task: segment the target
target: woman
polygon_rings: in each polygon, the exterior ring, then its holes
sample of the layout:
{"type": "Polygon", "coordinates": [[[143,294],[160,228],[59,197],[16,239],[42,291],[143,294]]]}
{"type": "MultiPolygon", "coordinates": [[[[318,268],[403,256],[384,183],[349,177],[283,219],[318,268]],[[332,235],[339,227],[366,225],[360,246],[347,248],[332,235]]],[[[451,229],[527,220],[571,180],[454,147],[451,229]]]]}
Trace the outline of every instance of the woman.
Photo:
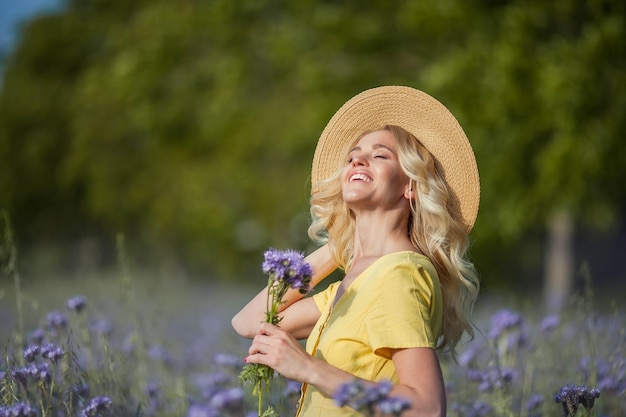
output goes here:
{"type": "Polygon", "coordinates": [[[412,406],[402,416],[444,416],[446,412],[445,391],[436,350],[446,348],[452,351],[465,331],[474,336],[468,317],[480,286],[473,266],[466,258],[470,232],[477,214],[480,188],[474,155],[465,134],[452,114],[434,98],[413,88],[391,86],[368,90],[352,98],[333,116],[320,137],[313,160],[310,237],[327,244],[306,258],[314,269],[313,286],[338,266],[345,271],[345,277],[314,296],[303,298],[294,290],[285,297],[280,328],[263,322],[267,288],[250,301],[233,319],[232,325],[239,334],[253,339],[246,362],[267,364],[284,376],[304,383],[297,416],[354,416],[360,414],[347,407],[337,407],[332,396],[342,384],[359,378],[366,384],[390,379],[394,384],[390,395],[404,397],[412,406]],[[295,339],[308,338],[305,352],[295,339]]]}

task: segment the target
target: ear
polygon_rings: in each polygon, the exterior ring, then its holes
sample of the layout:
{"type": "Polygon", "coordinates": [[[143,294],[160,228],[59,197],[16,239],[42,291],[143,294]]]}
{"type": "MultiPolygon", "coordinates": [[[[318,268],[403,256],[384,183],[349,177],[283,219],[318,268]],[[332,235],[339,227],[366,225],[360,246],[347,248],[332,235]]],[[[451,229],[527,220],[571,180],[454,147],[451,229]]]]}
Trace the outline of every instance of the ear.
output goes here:
{"type": "Polygon", "coordinates": [[[408,200],[413,200],[415,196],[412,185],[409,182],[405,188],[404,197],[408,200]]]}

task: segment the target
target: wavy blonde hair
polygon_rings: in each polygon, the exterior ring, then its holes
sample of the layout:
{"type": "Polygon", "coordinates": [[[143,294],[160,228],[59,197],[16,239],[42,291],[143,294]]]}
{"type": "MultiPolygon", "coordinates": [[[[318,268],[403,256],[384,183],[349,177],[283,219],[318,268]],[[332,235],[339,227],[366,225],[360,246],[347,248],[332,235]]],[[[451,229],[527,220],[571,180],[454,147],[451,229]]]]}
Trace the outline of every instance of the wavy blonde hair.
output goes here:
{"type": "MultiPolygon", "coordinates": [[[[454,355],[456,346],[465,332],[474,338],[474,331],[470,318],[480,285],[476,270],[468,258],[469,236],[464,226],[447,209],[450,198],[449,190],[431,153],[410,133],[398,126],[388,125],[378,129],[391,132],[395,140],[400,165],[408,178],[415,197],[410,202],[411,210],[408,233],[411,241],[418,251],[430,259],[438,273],[443,295],[443,328],[437,346],[438,350],[446,348],[454,355]]],[[[329,178],[313,185],[313,192],[310,200],[312,221],[308,231],[310,237],[317,242],[328,244],[338,266],[347,272],[350,268],[354,253],[355,216],[343,201],[340,179],[341,168],[329,178]]],[[[359,134],[353,141],[353,145],[372,130],[359,134]]]]}

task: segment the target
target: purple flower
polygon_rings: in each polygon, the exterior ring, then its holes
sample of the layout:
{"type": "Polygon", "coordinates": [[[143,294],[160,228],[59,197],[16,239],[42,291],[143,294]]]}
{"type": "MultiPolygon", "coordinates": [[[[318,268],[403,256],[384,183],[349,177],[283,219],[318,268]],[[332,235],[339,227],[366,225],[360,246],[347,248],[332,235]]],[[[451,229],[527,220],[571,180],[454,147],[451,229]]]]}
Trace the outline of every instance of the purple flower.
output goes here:
{"type": "Polygon", "coordinates": [[[387,398],[387,396],[391,390],[392,386],[391,381],[382,381],[380,383],[366,387],[364,397],[367,404],[377,404],[381,401],[387,398]]]}
{"type": "Polygon", "coordinates": [[[540,326],[541,332],[545,333],[549,333],[555,329],[560,326],[561,322],[560,317],[556,315],[551,315],[547,316],[541,321],[540,326]]]}
{"type": "Polygon", "coordinates": [[[18,368],[11,370],[11,377],[17,382],[23,385],[27,385],[28,378],[31,374],[31,368],[35,368],[34,365],[29,365],[29,366],[18,368]]]}
{"type": "Polygon", "coordinates": [[[600,391],[595,388],[589,388],[585,386],[578,386],[569,384],[562,387],[555,396],[555,402],[559,403],[562,405],[564,417],[572,417],[576,415],[579,405],[583,405],[589,411],[593,406],[596,398],[600,397],[600,391]]]}
{"type": "Polygon", "coordinates": [[[336,404],[342,407],[347,405],[359,411],[365,411],[372,412],[378,407],[382,406],[386,410],[391,410],[393,414],[395,409],[405,410],[410,404],[406,400],[399,398],[392,398],[388,397],[392,387],[391,381],[385,381],[372,385],[365,386],[362,381],[356,379],[347,383],[341,385],[335,392],[334,397],[336,404]]]}
{"type": "Polygon", "coordinates": [[[78,295],[68,299],[67,303],[67,307],[71,310],[72,310],[78,313],[82,312],[85,309],[87,300],[85,296],[79,295],[78,295]]]}
{"type": "Polygon", "coordinates": [[[500,377],[503,382],[507,383],[514,382],[518,379],[519,375],[519,374],[515,369],[507,368],[503,368],[500,373],[500,377]]]}
{"type": "Polygon", "coordinates": [[[97,335],[102,336],[109,336],[112,332],[112,325],[110,321],[106,319],[97,319],[90,322],[89,325],[90,330],[97,335]]]}
{"type": "Polygon", "coordinates": [[[500,388],[507,384],[515,382],[520,377],[516,370],[509,368],[499,368],[495,367],[484,371],[473,369],[468,370],[467,375],[467,379],[473,382],[477,382],[479,392],[486,392],[496,388],[500,388]]]}
{"type": "Polygon", "coordinates": [[[38,345],[28,345],[24,350],[23,355],[24,359],[28,362],[33,362],[40,351],[40,346],[38,345]]]}
{"type": "Polygon", "coordinates": [[[215,373],[198,375],[195,379],[195,383],[196,385],[204,395],[206,398],[210,398],[218,389],[226,385],[231,382],[231,377],[227,374],[220,372],[215,373]]]}
{"type": "Polygon", "coordinates": [[[219,365],[227,367],[236,367],[240,366],[241,362],[241,358],[239,356],[232,354],[218,353],[214,355],[214,362],[219,365]]]}
{"type": "Polygon", "coordinates": [[[487,403],[483,401],[476,401],[473,406],[473,415],[477,417],[484,417],[488,416],[492,413],[493,409],[493,407],[487,403]]]}
{"type": "Polygon", "coordinates": [[[578,394],[580,403],[585,407],[585,409],[589,410],[593,407],[596,398],[599,398],[601,392],[596,388],[578,387],[578,394]]]}
{"type": "Polygon", "coordinates": [[[112,406],[112,402],[110,398],[105,396],[99,396],[91,399],[88,404],[80,413],[80,417],[91,417],[95,416],[99,413],[104,411],[108,409],[112,406]]]}
{"type": "Polygon", "coordinates": [[[537,394],[533,394],[533,396],[532,394],[528,400],[527,404],[527,408],[530,413],[531,412],[538,408],[543,402],[545,398],[541,395],[537,394]]]}
{"type": "Polygon", "coordinates": [[[219,417],[218,411],[210,407],[205,405],[194,404],[189,407],[187,412],[186,417],[219,417]]]}
{"type": "Polygon", "coordinates": [[[145,391],[149,398],[153,400],[157,399],[159,395],[160,391],[160,388],[158,383],[153,381],[150,381],[146,386],[145,391]]]}
{"type": "Polygon", "coordinates": [[[475,362],[478,355],[485,348],[479,343],[475,341],[468,345],[464,351],[460,353],[457,360],[460,365],[465,367],[475,362]]]}
{"type": "Polygon", "coordinates": [[[348,405],[350,402],[364,391],[364,388],[362,384],[359,380],[355,380],[350,382],[342,384],[335,392],[333,397],[337,405],[341,407],[348,405]]]}
{"type": "Polygon", "coordinates": [[[173,364],[173,358],[171,354],[164,348],[160,346],[156,345],[152,345],[148,350],[148,354],[152,359],[160,361],[166,364],[173,364]]]}
{"type": "Polygon", "coordinates": [[[35,329],[31,334],[31,341],[35,344],[40,345],[42,344],[45,337],[45,333],[43,329],[35,329]]]}
{"type": "Polygon", "coordinates": [[[14,404],[10,406],[0,406],[0,417],[32,417],[36,416],[35,410],[30,407],[27,403],[17,403],[19,404],[14,404]]]}
{"type": "Polygon", "coordinates": [[[514,328],[521,326],[523,321],[521,315],[517,313],[507,309],[503,309],[495,313],[491,318],[491,327],[489,331],[489,336],[492,340],[498,338],[508,330],[514,328]]]}
{"type": "Polygon", "coordinates": [[[225,410],[234,411],[238,410],[242,408],[244,404],[244,393],[242,389],[237,387],[218,391],[213,396],[210,401],[210,406],[218,410],[224,411],[225,410]]]}
{"type": "Polygon", "coordinates": [[[304,256],[299,251],[289,250],[282,251],[274,249],[270,249],[264,253],[264,261],[262,265],[263,272],[267,273],[272,277],[274,281],[283,282],[292,288],[297,289],[302,293],[308,292],[311,278],[313,272],[309,264],[304,260],[304,256]]]}
{"type": "Polygon", "coordinates": [[[50,370],[50,367],[48,363],[43,363],[39,365],[34,369],[33,370],[33,375],[37,378],[42,382],[46,383],[50,383],[52,380],[52,374],[50,370]]]}
{"type": "Polygon", "coordinates": [[[47,324],[49,328],[57,330],[63,330],[67,328],[68,322],[67,317],[62,313],[58,311],[53,311],[47,314],[47,324]]]}
{"type": "Polygon", "coordinates": [[[283,396],[286,397],[295,396],[299,396],[301,393],[302,384],[299,382],[291,380],[287,380],[287,383],[285,388],[283,391],[283,396]]]}
{"type": "Polygon", "coordinates": [[[83,397],[87,396],[89,392],[89,385],[85,382],[81,382],[79,383],[71,386],[70,389],[72,393],[78,396],[83,397]]]}
{"type": "Polygon", "coordinates": [[[41,356],[54,362],[58,361],[59,359],[63,357],[65,353],[62,348],[52,343],[49,343],[41,347],[41,356]]]}
{"type": "Polygon", "coordinates": [[[402,398],[397,397],[393,397],[382,400],[378,403],[378,408],[381,413],[395,416],[399,416],[404,410],[408,410],[410,407],[410,402],[402,398]]]}

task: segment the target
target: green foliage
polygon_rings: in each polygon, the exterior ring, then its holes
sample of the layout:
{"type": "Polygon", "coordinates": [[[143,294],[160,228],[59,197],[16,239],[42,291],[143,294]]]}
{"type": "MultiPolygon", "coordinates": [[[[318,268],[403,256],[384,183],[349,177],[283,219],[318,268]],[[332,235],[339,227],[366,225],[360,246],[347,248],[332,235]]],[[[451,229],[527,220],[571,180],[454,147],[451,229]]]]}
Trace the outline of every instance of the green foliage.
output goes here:
{"type": "Polygon", "coordinates": [[[206,2],[150,0],[136,1],[70,1],[64,13],[37,19],[25,28],[20,45],[9,58],[0,95],[0,202],[11,214],[24,244],[48,243],[65,244],[92,235],[114,252],[113,235],[124,232],[134,252],[174,260],[230,275],[251,273],[257,260],[248,256],[266,246],[301,247],[306,245],[308,177],[315,142],[329,117],[347,98],[364,89],[381,84],[406,84],[427,90],[452,108],[475,146],[482,181],[483,199],[475,234],[485,251],[475,254],[488,264],[495,249],[514,244],[530,229],[537,229],[554,209],[566,206],[592,227],[605,228],[615,223],[624,194],[620,133],[624,131],[624,17],[624,5],[616,0],[586,3],[517,1],[464,3],[457,0],[403,3],[371,2],[216,0],[206,2]]]}
{"type": "MultiPolygon", "coordinates": [[[[525,256],[516,241],[541,233],[555,211],[566,210],[574,216],[576,224],[605,232],[619,223],[626,195],[623,185],[626,157],[620,137],[626,126],[622,111],[626,104],[623,93],[626,88],[626,55],[622,40],[625,36],[626,12],[623,1],[575,2],[564,0],[551,2],[517,1],[475,15],[465,41],[429,67],[422,79],[458,115],[474,146],[481,175],[481,207],[475,230],[477,260],[486,260],[496,252],[509,253],[521,264],[532,262],[533,256],[525,256]]],[[[500,271],[510,277],[512,269],[509,263],[500,271]]],[[[484,261],[484,272],[496,262],[484,261]]]]}
{"type": "Polygon", "coordinates": [[[525,229],[541,223],[556,209],[563,207],[573,210],[580,220],[592,226],[605,227],[614,225],[625,195],[619,167],[625,162],[619,132],[623,131],[625,119],[618,114],[625,104],[622,92],[626,86],[626,58],[621,41],[625,34],[624,4],[618,1],[596,2],[571,2],[563,0],[546,4],[538,2],[511,2],[493,14],[478,19],[483,31],[473,31],[464,44],[431,67],[424,78],[461,117],[475,148],[482,177],[484,207],[490,221],[480,223],[477,231],[509,237],[519,236],[525,229]]]}

